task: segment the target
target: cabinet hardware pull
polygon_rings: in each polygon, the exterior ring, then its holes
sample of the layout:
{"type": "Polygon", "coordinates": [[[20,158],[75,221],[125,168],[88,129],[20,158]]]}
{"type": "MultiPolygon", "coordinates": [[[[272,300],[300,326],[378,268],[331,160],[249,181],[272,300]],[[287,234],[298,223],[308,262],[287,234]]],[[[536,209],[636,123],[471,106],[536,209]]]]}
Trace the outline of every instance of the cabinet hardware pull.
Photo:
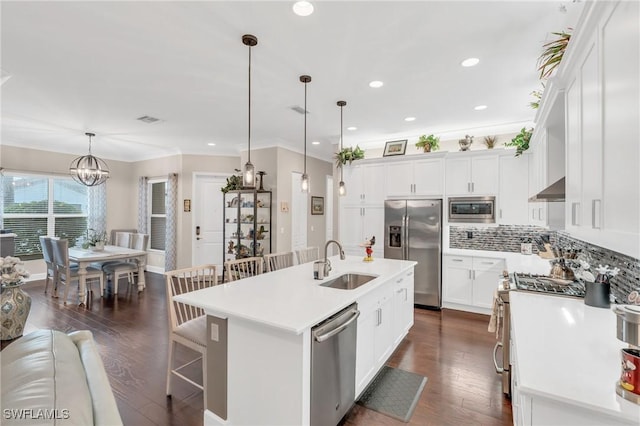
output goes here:
{"type": "Polygon", "coordinates": [[[407,288],[403,288],[405,296],[405,301],[408,301],[408,290],[407,288]]]}
{"type": "Polygon", "coordinates": [[[579,202],[575,202],[573,203],[572,204],[572,225],[575,226],[579,226],[578,217],[578,208],[580,204],[579,202]]]}
{"type": "Polygon", "coordinates": [[[463,262],[463,260],[461,259],[452,259],[452,261],[457,262],[463,262]]]}
{"type": "Polygon", "coordinates": [[[476,272],[474,269],[472,274],[473,276],[474,281],[476,278],[476,272]]]}
{"type": "Polygon", "coordinates": [[[501,208],[499,211],[499,216],[501,220],[503,216],[503,212],[501,208]]]}
{"type": "Polygon", "coordinates": [[[403,279],[401,278],[397,280],[396,279],[396,283],[398,283],[402,282],[403,279]]]}
{"type": "Polygon", "coordinates": [[[471,279],[472,279],[472,271],[470,270],[468,270],[468,278],[471,279]]]}
{"type": "Polygon", "coordinates": [[[538,208],[538,216],[539,220],[542,220],[542,208],[540,208],[542,207],[538,208]]]}
{"type": "Polygon", "coordinates": [[[412,276],[413,274],[413,272],[409,272],[405,275],[408,276],[412,276]]]}
{"type": "Polygon", "coordinates": [[[401,288],[397,290],[396,289],[396,293],[400,293],[405,289],[401,288]]]}
{"type": "Polygon", "coordinates": [[[480,263],[490,265],[494,263],[495,262],[482,262],[480,263]]]}
{"type": "Polygon", "coordinates": [[[473,181],[471,184],[471,191],[472,193],[475,192],[475,184],[473,181]]]}
{"type": "Polygon", "coordinates": [[[467,190],[470,194],[471,190],[471,184],[472,183],[468,182],[467,186],[467,190]]]}

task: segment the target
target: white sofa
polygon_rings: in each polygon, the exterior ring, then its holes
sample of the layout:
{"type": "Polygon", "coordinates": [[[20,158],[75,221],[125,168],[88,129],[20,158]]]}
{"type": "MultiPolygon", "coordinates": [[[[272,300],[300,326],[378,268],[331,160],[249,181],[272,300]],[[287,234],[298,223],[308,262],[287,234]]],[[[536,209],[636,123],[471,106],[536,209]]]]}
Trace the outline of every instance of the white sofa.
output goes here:
{"type": "Polygon", "coordinates": [[[99,353],[91,332],[86,330],[73,332],[68,334],[53,330],[39,330],[28,334],[10,344],[0,353],[1,373],[1,400],[0,425],[72,425],[85,426],[92,425],[115,426],[123,424],[99,353]]]}

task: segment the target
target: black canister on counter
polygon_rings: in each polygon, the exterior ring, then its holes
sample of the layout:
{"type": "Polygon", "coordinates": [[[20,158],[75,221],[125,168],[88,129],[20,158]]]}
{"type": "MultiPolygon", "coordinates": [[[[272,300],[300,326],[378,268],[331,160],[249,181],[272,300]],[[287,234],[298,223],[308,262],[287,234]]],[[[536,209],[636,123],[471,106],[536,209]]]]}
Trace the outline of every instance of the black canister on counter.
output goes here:
{"type": "Polygon", "coordinates": [[[585,304],[593,307],[610,308],[610,284],[608,275],[602,274],[598,274],[595,282],[585,282],[585,304]]]}

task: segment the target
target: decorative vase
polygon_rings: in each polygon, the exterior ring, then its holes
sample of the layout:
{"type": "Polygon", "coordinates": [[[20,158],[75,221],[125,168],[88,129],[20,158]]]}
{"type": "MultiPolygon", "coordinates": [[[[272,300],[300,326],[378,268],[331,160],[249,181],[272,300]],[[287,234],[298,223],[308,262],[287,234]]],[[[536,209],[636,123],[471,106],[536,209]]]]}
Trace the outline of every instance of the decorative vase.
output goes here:
{"type": "Polygon", "coordinates": [[[30,311],[32,301],[30,295],[20,288],[22,282],[12,283],[2,284],[0,307],[1,314],[1,318],[0,322],[1,328],[0,340],[11,340],[23,335],[25,324],[30,311]]]}
{"type": "Polygon", "coordinates": [[[92,245],[91,250],[95,252],[103,251],[104,249],[104,242],[99,242],[93,246],[92,245]]]}
{"type": "Polygon", "coordinates": [[[427,144],[426,144],[423,149],[425,150],[422,152],[428,153],[426,152],[431,152],[431,145],[427,144]]]}

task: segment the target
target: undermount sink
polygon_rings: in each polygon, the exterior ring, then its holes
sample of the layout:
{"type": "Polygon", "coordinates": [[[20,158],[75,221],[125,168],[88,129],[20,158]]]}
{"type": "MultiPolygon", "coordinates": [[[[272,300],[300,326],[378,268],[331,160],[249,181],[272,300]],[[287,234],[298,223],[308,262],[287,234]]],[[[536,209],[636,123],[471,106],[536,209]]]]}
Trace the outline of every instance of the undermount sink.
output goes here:
{"type": "Polygon", "coordinates": [[[374,275],[348,273],[323,283],[319,285],[323,286],[338,289],[350,290],[355,289],[378,277],[374,275]]]}

